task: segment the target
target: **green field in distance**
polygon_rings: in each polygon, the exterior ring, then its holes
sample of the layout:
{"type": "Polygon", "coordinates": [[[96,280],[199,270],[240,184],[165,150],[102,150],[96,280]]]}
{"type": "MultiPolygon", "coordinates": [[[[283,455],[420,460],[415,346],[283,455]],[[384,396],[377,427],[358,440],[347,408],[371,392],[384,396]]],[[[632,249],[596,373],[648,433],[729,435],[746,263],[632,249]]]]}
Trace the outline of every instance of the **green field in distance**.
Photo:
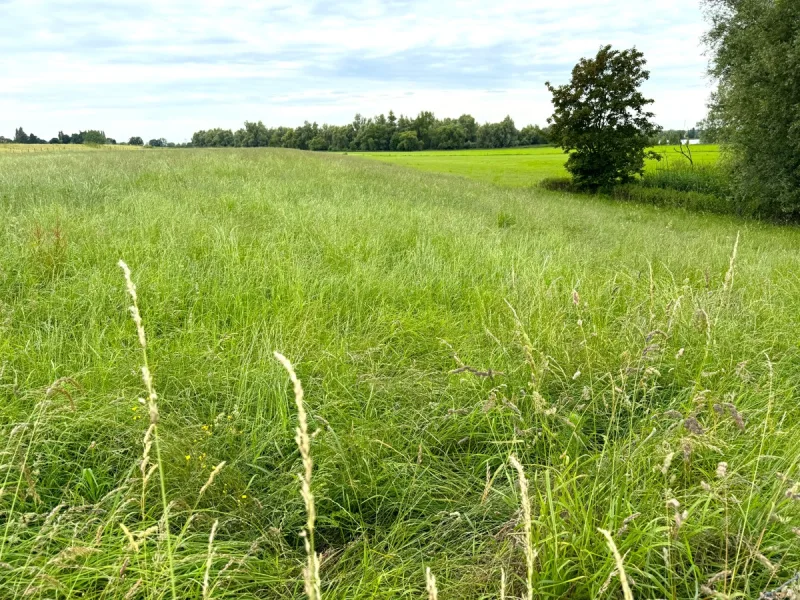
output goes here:
{"type": "MultiPolygon", "coordinates": [[[[509,187],[525,187],[533,185],[545,178],[568,176],[565,169],[566,155],[559,147],[540,147],[439,151],[351,153],[349,154],[428,171],[453,174],[509,187]]],[[[691,148],[695,163],[704,165],[715,164],[719,157],[719,145],[698,145],[691,148]]],[[[659,165],[687,163],[674,146],[652,148],[666,158],[659,163],[649,160],[647,168],[652,169],[659,165]]]]}

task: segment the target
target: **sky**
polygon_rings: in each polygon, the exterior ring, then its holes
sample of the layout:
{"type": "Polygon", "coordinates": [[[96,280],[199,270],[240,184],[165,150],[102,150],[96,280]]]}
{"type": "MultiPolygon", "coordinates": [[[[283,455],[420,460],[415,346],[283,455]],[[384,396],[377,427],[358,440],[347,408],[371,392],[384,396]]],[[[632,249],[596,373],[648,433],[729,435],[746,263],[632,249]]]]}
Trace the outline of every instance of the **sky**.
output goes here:
{"type": "Polygon", "coordinates": [[[711,86],[705,75],[707,60],[700,40],[705,28],[698,0],[363,0],[340,1],[140,0],[71,1],[0,0],[0,135],[12,137],[16,126],[47,140],[62,131],[100,129],[121,142],[133,136],[184,142],[197,130],[218,127],[237,129],[245,120],[262,121],[268,126],[298,126],[305,120],[335,124],[349,123],[357,112],[369,117],[392,110],[397,114],[413,115],[429,109],[441,118],[470,113],[481,122],[499,120],[509,114],[520,128],[529,123],[544,125],[553,108],[544,83],[565,84],[575,63],[607,43],[619,48],[635,46],[644,52],[652,76],[643,89],[655,102],[656,120],[666,128],[688,128],[704,117],[711,86]]]}

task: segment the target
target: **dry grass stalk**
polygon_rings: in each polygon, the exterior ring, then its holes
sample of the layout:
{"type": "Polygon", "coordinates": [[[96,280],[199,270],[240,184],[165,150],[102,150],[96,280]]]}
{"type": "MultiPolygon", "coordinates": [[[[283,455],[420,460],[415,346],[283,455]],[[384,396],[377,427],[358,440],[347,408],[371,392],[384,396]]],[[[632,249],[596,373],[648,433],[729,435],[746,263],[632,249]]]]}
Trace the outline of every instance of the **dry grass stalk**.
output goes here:
{"type": "Polygon", "coordinates": [[[302,532],[307,556],[307,564],[304,570],[304,577],[305,591],[309,600],[318,600],[321,596],[321,586],[319,572],[319,560],[314,547],[314,531],[316,516],[314,498],[311,487],[313,463],[310,452],[310,438],[308,431],[307,416],[303,402],[304,392],[301,384],[290,361],[284,356],[276,351],[274,355],[288,373],[293,385],[296,405],[298,412],[298,425],[295,439],[301,454],[304,470],[299,476],[301,484],[301,492],[307,512],[307,521],[306,530],[302,532]]]}
{"type": "Polygon", "coordinates": [[[777,567],[764,555],[761,553],[756,553],[755,558],[768,570],[773,573],[777,572],[777,567]]]}
{"type": "Polygon", "coordinates": [[[740,236],[740,232],[737,232],[737,235],[733,249],[730,259],[729,268],[725,276],[723,287],[723,292],[727,292],[732,288],[734,276],[735,267],[735,263],[737,255],[740,236]]]}
{"type": "Polygon", "coordinates": [[[722,405],[726,408],[731,417],[734,421],[737,426],[741,431],[745,431],[746,427],[744,420],[741,414],[739,413],[734,404],[729,402],[722,405]]]}
{"type": "Polygon", "coordinates": [[[69,383],[80,390],[81,386],[74,379],[67,377],[61,377],[52,383],[47,389],[45,394],[47,398],[50,398],[56,394],[61,394],[67,397],[70,404],[71,410],[75,411],[76,407],[73,396],[69,392],[63,385],[69,383]]]}
{"type": "Polygon", "coordinates": [[[732,571],[728,570],[725,570],[712,575],[706,583],[709,586],[713,586],[720,581],[726,580],[732,575],[732,571]]]}
{"type": "Polygon", "coordinates": [[[663,475],[667,474],[671,466],[674,456],[674,452],[668,452],[665,457],[662,466],[658,469],[663,475]]]}
{"type": "Polygon", "coordinates": [[[156,464],[145,473],[146,465],[145,461],[140,467],[143,473],[142,510],[144,515],[145,489],[150,476],[157,469],[159,473],[159,479],[163,512],[162,518],[164,522],[163,531],[166,544],[172,599],[176,600],[177,596],[172,546],[169,530],[168,515],[169,509],[166,496],[166,487],[156,426],[158,422],[157,396],[149,367],[146,338],[140,311],[138,305],[138,297],[129,266],[122,260],[118,260],[118,266],[123,270],[127,291],[132,301],[129,310],[137,330],[138,339],[141,347],[143,363],[141,369],[143,382],[147,392],[147,403],[150,425],[145,435],[146,452],[149,459],[149,449],[147,445],[151,437],[156,451],[156,464]]]}
{"type": "Polygon", "coordinates": [[[438,594],[435,577],[432,573],[430,567],[426,567],[426,588],[428,595],[429,600],[438,600],[438,594]]]}
{"type": "Polygon", "coordinates": [[[500,594],[499,599],[501,600],[505,600],[506,577],[505,571],[501,566],[501,575],[500,590],[500,594]]]}
{"type": "Polygon", "coordinates": [[[144,364],[141,369],[143,382],[147,391],[148,399],[147,403],[151,424],[156,424],[158,420],[158,412],[156,403],[157,397],[147,359],[147,348],[146,337],[140,311],[138,307],[138,298],[135,285],[132,280],[130,269],[124,261],[120,260],[118,264],[123,271],[126,283],[127,290],[132,300],[132,304],[129,308],[130,313],[135,324],[137,331],[138,339],[143,352],[144,360],[144,364]]]}
{"type": "Polygon", "coordinates": [[[212,485],[215,478],[226,464],[226,461],[223,461],[217,465],[211,472],[208,479],[205,484],[201,488],[197,499],[201,498],[207,489],[212,485]]]}
{"type": "Polygon", "coordinates": [[[202,588],[203,594],[203,600],[207,600],[211,597],[210,576],[210,572],[214,556],[213,543],[216,532],[220,521],[216,519],[213,524],[209,536],[208,549],[202,588]]]}
{"type": "Polygon", "coordinates": [[[616,569],[619,573],[621,583],[625,600],[633,600],[633,595],[629,585],[627,576],[624,567],[623,560],[609,531],[602,529],[597,530],[606,538],[607,544],[616,562],[616,569]]]}
{"type": "Polygon", "coordinates": [[[698,420],[694,417],[690,417],[684,420],[684,426],[687,430],[696,435],[704,435],[704,430],[698,420]]]}
{"type": "Polygon", "coordinates": [[[640,516],[641,516],[641,512],[637,512],[629,516],[624,519],[622,524],[616,535],[619,537],[625,533],[628,529],[628,525],[640,516]]]}
{"type": "Polygon", "coordinates": [[[605,594],[609,587],[612,580],[618,575],[618,571],[615,566],[610,572],[606,579],[595,596],[597,598],[602,598],[605,594]]]}
{"type": "Polygon", "coordinates": [[[139,551],[139,546],[134,537],[128,528],[123,523],[119,523],[120,527],[125,535],[129,543],[131,550],[135,553],[139,551]]]}
{"type": "Polygon", "coordinates": [[[139,589],[142,586],[143,580],[139,578],[129,590],[124,597],[124,600],[130,600],[135,597],[139,589]]]}
{"type": "Polygon", "coordinates": [[[528,482],[524,472],[524,468],[517,458],[512,454],[509,459],[511,464],[518,472],[525,536],[525,547],[527,574],[526,581],[527,599],[532,600],[533,596],[533,585],[532,581],[534,569],[534,563],[537,553],[533,547],[532,536],[532,523],[531,510],[528,491],[528,482]]]}

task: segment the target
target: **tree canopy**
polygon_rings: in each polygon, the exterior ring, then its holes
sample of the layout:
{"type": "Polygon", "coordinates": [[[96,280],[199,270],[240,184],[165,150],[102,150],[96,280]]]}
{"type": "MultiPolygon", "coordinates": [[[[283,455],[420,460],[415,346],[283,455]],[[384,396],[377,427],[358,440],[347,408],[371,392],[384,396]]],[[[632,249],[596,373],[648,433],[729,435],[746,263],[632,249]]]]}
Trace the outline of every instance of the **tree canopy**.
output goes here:
{"type": "Polygon", "coordinates": [[[642,53],[634,48],[620,51],[608,45],[601,48],[595,58],[584,58],[574,67],[570,83],[556,87],[547,82],[546,86],[553,96],[554,114],[550,119],[552,140],[570,153],[566,166],[578,187],[592,190],[630,181],[644,170],[645,151],[660,128],[651,121],[655,115],[646,109],[654,101],[644,97],[639,89],[642,83],[649,78],[649,72],[643,68],[646,62],[642,53]]]}
{"type": "Polygon", "coordinates": [[[711,26],[706,38],[712,56],[710,74],[718,80],[718,89],[712,99],[709,121],[726,145],[729,171],[739,201],[747,204],[746,210],[797,216],[800,212],[800,4],[795,0],[704,0],[711,26]]]}
{"type": "Polygon", "coordinates": [[[97,144],[101,145],[107,142],[106,134],[102,131],[94,130],[90,130],[83,133],[83,143],[88,144],[97,144]]]}

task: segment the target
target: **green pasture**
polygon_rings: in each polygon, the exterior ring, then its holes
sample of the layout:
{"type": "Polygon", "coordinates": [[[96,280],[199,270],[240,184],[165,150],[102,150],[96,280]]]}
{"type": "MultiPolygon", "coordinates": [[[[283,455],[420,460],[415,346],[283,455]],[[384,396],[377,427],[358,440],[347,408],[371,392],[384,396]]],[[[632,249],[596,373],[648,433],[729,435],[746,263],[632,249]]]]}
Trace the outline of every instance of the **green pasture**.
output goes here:
{"type": "MultiPolygon", "coordinates": [[[[350,153],[354,155],[426,171],[459,175],[507,187],[529,187],[546,178],[569,176],[564,167],[566,156],[560,148],[547,147],[481,150],[350,153]]],[[[719,157],[719,147],[715,145],[691,146],[695,163],[699,165],[715,164],[719,157]]],[[[664,162],[648,161],[647,169],[655,169],[656,165],[689,164],[673,147],[661,146],[652,149],[665,157],[664,162]]]]}
{"type": "Polygon", "coordinates": [[[454,177],[351,156],[275,149],[163,150],[156,152],[0,153],[0,597],[12,599],[302,599],[306,509],[300,494],[301,457],[294,439],[299,416],[287,374],[272,354],[278,350],[293,362],[304,387],[309,426],[323,599],[424,599],[426,568],[436,576],[440,599],[500,599],[520,599],[526,587],[526,547],[536,554],[531,574],[536,598],[616,599],[622,596],[616,563],[599,529],[610,531],[637,599],[758,598],[800,571],[800,231],[760,223],[525,188],[522,160],[555,173],[563,156],[549,149],[386,156],[432,166],[443,160],[473,177],[454,177]],[[143,356],[119,259],[130,265],[145,333],[157,415],[144,404],[143,356]],[[527,477],[532,536],[527,546],[519,475],[509,462],[517,456],[527,477]],[[504,187],[477,181],[507,163],[504,187]]]}

